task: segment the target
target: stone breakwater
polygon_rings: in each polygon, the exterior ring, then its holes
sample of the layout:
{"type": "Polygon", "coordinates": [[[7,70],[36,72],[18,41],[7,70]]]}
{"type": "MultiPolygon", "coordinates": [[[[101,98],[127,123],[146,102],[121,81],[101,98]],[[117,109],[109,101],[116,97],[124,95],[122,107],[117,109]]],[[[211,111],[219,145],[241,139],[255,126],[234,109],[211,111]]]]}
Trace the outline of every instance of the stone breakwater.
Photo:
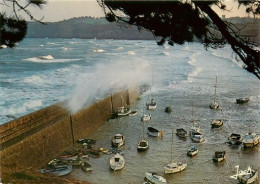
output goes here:
{"type": "Polygon", "coordinates": [[[72,147],[77,139],[85,137],[89,135],[99,127],[103,125],[106,121],[122,102],[129,105],[135,102],[139,96],[139,88],[136,87],[131,89],[123,91],[113,94],[102,100],[96,102],[90,106],[85,108],[74,114],[71,114],[65,107],[66,102],[61,102],[50,106],[29,114],[0,126],[0,144],[1,172],[6,168],[10,168],[14,171],[19,171],[20,169],[33,168],[37,169],[45,164],[50,160],[57,156],[62,152],[72,147]]]}

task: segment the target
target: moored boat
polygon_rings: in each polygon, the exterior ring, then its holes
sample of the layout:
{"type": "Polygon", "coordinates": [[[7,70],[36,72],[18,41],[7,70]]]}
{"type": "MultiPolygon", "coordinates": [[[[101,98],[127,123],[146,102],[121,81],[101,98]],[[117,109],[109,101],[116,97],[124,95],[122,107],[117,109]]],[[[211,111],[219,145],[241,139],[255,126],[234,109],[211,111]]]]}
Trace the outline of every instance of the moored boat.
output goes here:
{"type": "Polygon", "coordinates": [[[48,167],[57,169],[58,168],[63,168],[67,166],[68,164],[69,163],[65,160],[61,159],[54,159],[50,161],[49,161],[47,165],[48,165],[48,167]]]}
{"type": "Polygon", "coordinates": [[[151,174],[151,172],[147,172],[146,174],[145,172],[145,180],[148,181],[153,184],[165,184],[167,183],[166,179],[156,173],[152,172],[151,174]]]}
{"type": "Polygon", "coordinates": [[[242,144],[242,138],[240,134],[238,134],[232,133],[228,138],[228,143],[232,145],[238,145],[242,144]]]}
{"type": "Polygon", "coordinates": [[[154,100],[156,99],[151,99],[151,101],[150,102],[146,104],[148,110],[152,110],[156,109],[157,105],[156,101],[154,100]]]}
{"type": "Polygon", "coordinates": [[[148,127],[147,129],[147,131],[148,129],[147,134],[153,137],[159,137],[163,136],[164,132],[163,134],[163,130],[160,131],[152,127],[148,127]]]}
{"type": "Polygon", "coordinates": [[[260,137],[259,135],[255,135],[257,134],[255,133],[250,132],[246,134],[245,135],[242,141],[244,147],[252,147],[257,145],[260,141],[260,137]]]}
{"type": "Polygon", "coordinates": [[[84,161],[81,165],[81,169],[84,171],[92,171],[92,167],[89,163],[85,162],[84,161]]]}
{"type": "Polygon", "coordinates": [[[114,154],[110,159],[110,168],[115,171],[118,170],[120,170],[124,167],[125,161],[123,157],[123,156],[118,153],[114,154]]]}
{"type": "Polygon", "coordinates": [[[137,111],[133,111],[129,113],[129,116],[136,116],[137,115],[137,111]]]}
{"type": "Polygon", "coordinates": [[[226,156],[226,152],[224,151],[216,151],[213,157],[213,161],[218,162],[222,161],[226,158],[225,154],[226,156]]]}
{"type": "Polygon", "coordinates": [[[66,166],[58,168],[45,169],[41,169],[40,172],[43,173],[48,173],[58,176],[64,176],[70,174],[72,171],[72,166],[70,165],[66,165],[66,166]]]}
{"type": "Polygon", "coordinates": [[[187,155],[193,157],[191,156],[195,156],[198,152],[198,148],[197,147],[193,145],[194,146],[190,146],[187,151],[187,155]]]}
{"type": "Polygon", "coordinates": [[[204,139],[201,133],[197,132],[192,132],[190,135],[191,138],[193,142],[200,143],[204,141],[204,139]]]}
{"type": "Polygon", "coordinates": [[[151,114],[148,115],[144,114],[143,114],[141,118],[141,121],[149,121],[151,118],[151,114]]]}
{"type": "Polygon", "coordinates": [[[125,137],[121,134],[116,134],[112,139],[111,141],[112,147],[120,147],[124,145],[125,143],[125,137]]]}
{"type": "Polygon", "coordinates": [[[137,148],[137,150],[140,151],[145,151],[149,149],[149,144],[147,140],[143,139],[138,143],[137,148]]]}
{"type": "Polygon", "coordinates": [[[249,102],[249,98],[239,98],[237,99],[236,100],[237,104],[241,104],[248,103],[249,102]]]}
{"type": "Polygon", "coordinates": [[[90,139],[81,139],[83,138],[79,139],[78,138],[77,142],[83,144],[84,143],[91,144],[95,144],[96,142],[96,140],[90,139]]]}
{"type": "Polygon", "coordinates": [[[176,158],[173,160],[173,128],[172,131],[172,135],[171,146],[170,161],[165,167],[164,165],[164,173],[168,174],[173,173],[181,172],[182,171],[187,167],[187,163],[181,162],[176,162],[174,161],[176,158]]]}
{"type": "Polygon", "coordinates": [[[169,106],[165,108],[165,112],[169,114],[170,113],[172,112],[171,106],[170,108],[169,106]]]}
{"type": "Polygon", "coordinates": [[[237,179],[239,183],[244,184],[251,184],[257,181],[258,179],[258,170],[253,169],[251,166],[248,166],[247,170],[239,170],[239,166],[237,166],[236,165],[237,171],[236,175],[231,176],[231,178],[236,179],[237,179]]]}
{"type": "Polygon", "coordinates": [[[119,108],[118,106],[117,116],[120,116],[118,117],[122,116],[126,116],[130,114],[131,113],[131,109],[129,108],[123,107],[125,106],[120,106],[119,108]]]}
{"type": "Polygon", "coordinates": [[[223,120],[221,119],[216,119],[212,121],[211,124],[211,128],[219,128],[223,126],[223,120]]]}
{"type": "Polygon", "coordinates": [[[216,77],[216,81],[215,86],[214,97],[213,101],[210,105],[210,108],[213,109],[218,109],[219,107],[219,105],[216,101],[216,95],[217,91],[216,93],[217,87],[217,75],[216,77]]]}
{"type": "Polygon", "coordinates": [[[180,137],[181,138],[186,138],[187,136],[187,131],[182,128],[178,128],[180,129],[176,129],[176,135],[180,137]]]}

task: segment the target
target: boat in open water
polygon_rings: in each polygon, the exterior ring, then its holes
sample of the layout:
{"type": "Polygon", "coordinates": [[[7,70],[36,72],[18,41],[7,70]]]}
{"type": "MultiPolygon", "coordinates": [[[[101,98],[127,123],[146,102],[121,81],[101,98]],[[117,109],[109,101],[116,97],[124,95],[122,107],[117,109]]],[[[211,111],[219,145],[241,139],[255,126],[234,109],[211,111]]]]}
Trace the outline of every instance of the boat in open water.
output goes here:
{"type": "Polygon", "coordinates": [[[252,147],[257,145],[258,143],[259,145],[260,140],[260,136],[255,133],[250,132],[246,134],[245,135],[242,141],[244,147],[252,147]]]}
{"type": "Polygon", "coordinates": [[[193,145],[194,146],[190,146],[187,151],[187,155],[193,157],[191,156],[195,156],[198,152],[198,148],[197,147],[193,145]]]}
{"type": "Polygon", "coordinates": [[[238,145],[242,144],[242,138],[240,134],[232,133],[228,138],[228,143],[232,145],[238,145]]]}
{"type": "Polygon", "coordinates": [[[162,137],[164,133],[163,134],[163,130],[160,131],[155,128],[151,127],[148,127],[147,130],[147,134],[153,137],[162,137]]]}
{"type": "Polygon", "coordinates": [[[118,153],[114,154],[110,159],[110,168],[115,171],[117,170],[121,170],[124,166],[125,165],[125,161],[122,155],[118,153]]]}
{"type": "Polygon", "coordinates": [[[223,126],[223,120],[221,119],[216,119],[212,121],[211,124],[211,128],[219,128],[223,126]]]}
{"type": "Polygon", "coordinates": [[[116,134],[112,139],[111,141],[112,147],[120,147],[124,145],[125,143],[125,137],[121,134],[116,134]]]}
{"type": "Polygon", "coordinates": [[[145,181],[149,182],[149,184],[151,183],[154,184],[165,184],[167,183],[166,179],[154,172],[150,173],[152,172],[148,172],[146,173],[145,174],[145,181]]]}
{"type": "Polygon", "coordinates": [[[249,98],[240,98],[236,99],[237,104],[244,104],[249,102],[249,98]]]}
{"type": "Polygon", "coordinates": [[[178,128],[180,129],[176,129],[176,135],[181,138],[187,138],[187,131],[182,128],[178,128]]]}
{"type": "Polygon", "coordinates": [[[218,162],[223,161],[226,157],[226,152],[224,151],[216,151],[213,157],[213,161],[218,162]]]}

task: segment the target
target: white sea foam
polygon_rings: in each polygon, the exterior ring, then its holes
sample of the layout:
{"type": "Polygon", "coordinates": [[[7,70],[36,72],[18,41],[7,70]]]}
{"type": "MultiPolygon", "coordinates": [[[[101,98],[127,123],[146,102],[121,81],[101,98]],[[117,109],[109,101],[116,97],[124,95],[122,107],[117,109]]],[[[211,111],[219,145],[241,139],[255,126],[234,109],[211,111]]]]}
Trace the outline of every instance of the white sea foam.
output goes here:
{"type": "Polygon", "coordinates": [[[7,46],[5,45],[0,45],[0,48],[7,48],[7,46]]]}
{"type": "Polygon", "coordinates": [[[114,50],[123,50],[125,48],[121,47],[119,47],[114,50]]]}
{"type": "Polygon", "coordinates": [[[22,81],[25,83],[34,84],[41,85],[41,84],[46,82],[41,76],[37,75],[32,75],[34,76],[27,77],[22,81]]]}
{"type": "Polygon", "coordinates": [[[66,51],[69,49],[66,47],[61,47],[61,50],[66,51]]]}
{"type": "Polygon", "coordinates": [[[44,59],[46,60],[42,59],[38,58],[40,57],[32,57],[34,58],[22,59],[25,60],[37,63],[62,63],[71,62],[78,61],[81,59],[54,59],[50,60],[44,59]]]}
{"type": "Polygon", "coordinates": [[[199,67],[196,67],[194,71],[193,69],[193,71],[189,73],[187,78],[189,83],[192,83],[193,82],[193,78],[197,76],[203,69],[199,67]]]}
{"type": "Polygon", "coordinates": [[[132,86],[143,82],[149,79],[150,74],[147,74],[147,72],[151,71],[150,66],[146,60],[139,60],[127,61],[127,65],[121,61],[114,61],[110,63],[102,64],[97,65],[96,70],[90,75],[85,76],[85,79],[82,80],[82,76],[78,79],[83,82],[78,84],[69,102],[69,108],[72,112],[76,112],[81,109],[85,105],[90,103],[93,98],[103,97],[106,93],[116,91],[120,89],[125,89],[132,86]]]}
{"type": "Polygon", "coordinates": [[[170,52],[164,51],[160,54],[168,56],[170,55],[170,52]]]}
{"type": "Polygon", "coordinates": [[[135,55],[135,52],[133,51],[128,51],[127,54],[130,55],[135,55]]]}
{"type": "Polygon", "coordinates": [[[10,109],[3,109],[2,114],[8,115],[12,115],[23,114],[28,112],[28,110],[32,109],[36,109],[34,108],[43,106],[43,104],[41,100],[31,100],[33,101],[29,101],[25,102],[21,105],[9,108],[10,109]]]}

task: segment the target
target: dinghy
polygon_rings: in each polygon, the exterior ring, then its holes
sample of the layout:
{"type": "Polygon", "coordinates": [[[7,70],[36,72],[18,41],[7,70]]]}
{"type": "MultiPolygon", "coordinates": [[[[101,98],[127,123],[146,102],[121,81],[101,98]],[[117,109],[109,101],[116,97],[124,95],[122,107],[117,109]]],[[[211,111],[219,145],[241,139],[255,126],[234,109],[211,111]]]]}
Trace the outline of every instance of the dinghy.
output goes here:
{"type": "Polygon", "coordinates": [[[115,171],[118,170],[120,170],[124,167],[125,161],[123,157],[123,156],[118,153],[114,154],[110,159],[110,168],[115,171]]]}
{"type": "Polygon", "coordinates": [[[254,170],[251,166],[248,166],[247,170],[239,170],[239,166],[236,166],[237,170],[237,171],[236,175],[231,176],[231,178],[236,179],[237,179],[239,183],[244,184],[251,184],[258,180],[258,170],[254,170]]]}
{"type": "Polygon", "coordinates": [[[145,172],[145,180],[149,182],[149,183],[156,184],[165,184],[167,183],[166,179],[156,173],[152,172],[154,173],[147,172],[146,174],[145,172]]]}

